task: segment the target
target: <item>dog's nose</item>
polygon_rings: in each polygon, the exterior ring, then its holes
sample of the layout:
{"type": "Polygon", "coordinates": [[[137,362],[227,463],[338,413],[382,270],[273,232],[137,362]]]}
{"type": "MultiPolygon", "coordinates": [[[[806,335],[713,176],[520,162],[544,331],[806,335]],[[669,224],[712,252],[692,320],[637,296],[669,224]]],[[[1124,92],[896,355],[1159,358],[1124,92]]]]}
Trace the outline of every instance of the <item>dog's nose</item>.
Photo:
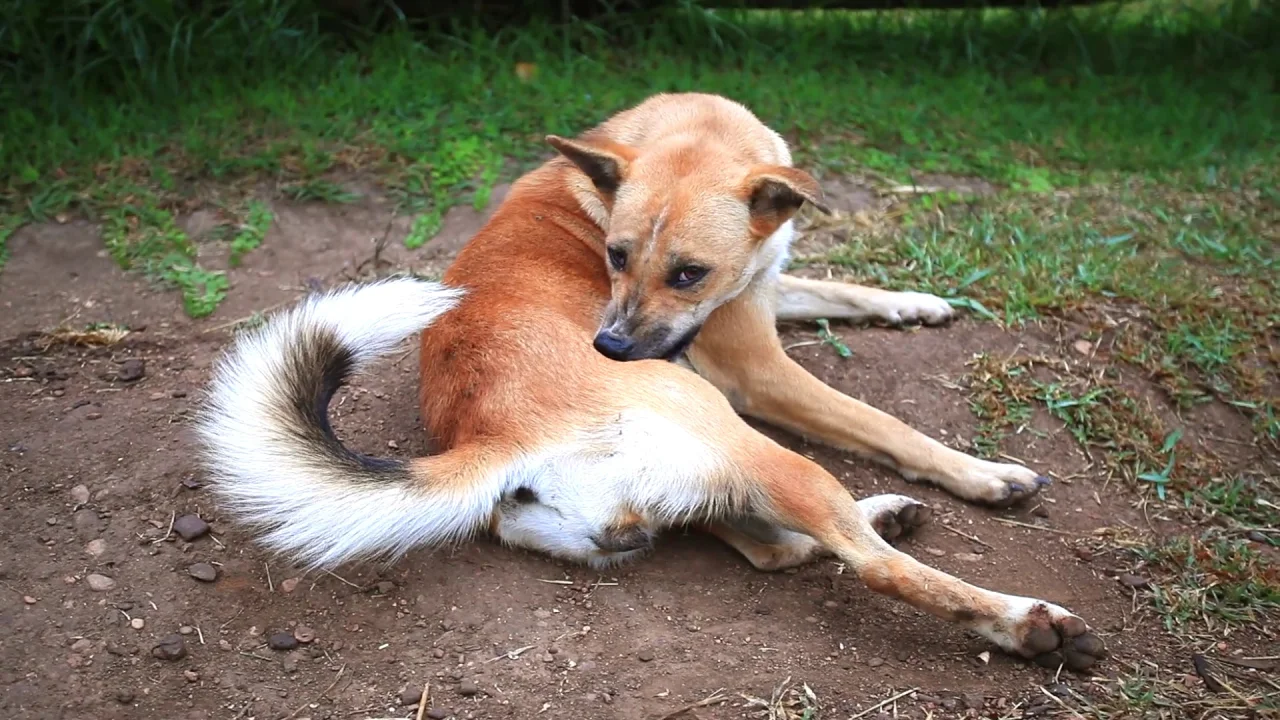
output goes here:
{"type": "Polygon", "coordinates": [[[595,337],[593,345],[602,355],[614,360],[627,360],[636,343],[630,338],[618,335],[609,330],[601,330],[595,337]]]}

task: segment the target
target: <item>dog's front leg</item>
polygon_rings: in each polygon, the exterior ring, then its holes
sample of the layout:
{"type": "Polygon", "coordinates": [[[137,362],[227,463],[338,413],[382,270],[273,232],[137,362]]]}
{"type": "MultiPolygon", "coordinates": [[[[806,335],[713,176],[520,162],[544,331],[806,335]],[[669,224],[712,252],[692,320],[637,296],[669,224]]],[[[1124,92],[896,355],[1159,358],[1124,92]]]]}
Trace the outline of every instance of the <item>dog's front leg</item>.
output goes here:
{"type": "Polygon", "coordinates": [[[832,320],[849,320],[857,322],[878,321],[896,326],[913,323],[936,325],[950,320],[955,312],[947,301],[934,295],[918,292],[891,291],[843,282],[815,280],[782,274],[778,279],[775,302],[776,320],[797,321],[824,318],[832,320]]]}
{"type": "Polygon", "coordinates": [[[964,499],[994,505],[1008,505],[1034,494],[1050,480],[1022,466],[984,461],[948,447],[915,430],[897,418],[831,388],[787,356],[776,333],[775,318],[770,301],[759,296],[744,296],[714,311],[689,351],[689,359],[696,370],[726,394],[738,411],[831,446],[848,450],[894,468],[908,479],[928,480],[964,499]]]}

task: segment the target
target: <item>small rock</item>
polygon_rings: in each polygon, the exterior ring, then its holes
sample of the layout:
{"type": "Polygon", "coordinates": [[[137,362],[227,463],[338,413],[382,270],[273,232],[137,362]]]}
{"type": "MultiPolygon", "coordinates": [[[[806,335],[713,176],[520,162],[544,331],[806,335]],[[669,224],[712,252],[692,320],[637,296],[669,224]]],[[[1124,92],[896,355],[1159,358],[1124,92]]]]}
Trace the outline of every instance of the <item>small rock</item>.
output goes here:
{"type": "Polygon", "coordinates": [[[1091,562],[1094,556],[1091,550],[1082,547],[1074,549],[1074,553],[1078,559],[1084,562],[1091,562]]]}
{"type": "Polygon", "coordinates": [[[109,654],[117,656],[125,656],[133,654],[136,650],[130,646],[122,645],[113,641],[108,641],[106,645],[106,650],[109,654]]]}
{"type": "Polygon", "coordinates": [[[643,649],[638,652],[637,657],[641,662],[650,662],[655,659],[655,655],[653,651],[649,649],[643,649]]]}
{"type": "Polygon", "coordinates": [[[417,705],[420,701],[423,693],[423,689],[419,687],[414,687],[410,686],[405,688],[400,692],[399,698],[401,705],[417,705]]]}
{"type": "Polygon", "coordinates": [[[193,634],[195,632],[195,628],[188,625],[184,625],[179,627],[178,633],[185,636],[193,634]]]}
{"type": "Polygon", "coordinates": [[[135,696],[134,690],[126,689],[122,689],[115,692],[115,698],[118,703],[127,705],[133,703],[135,696]]]}
{"type": "Polygon", "coordinates": [[[1044,504],[1040,504],[1032,509],[1032,515],[1041,518],[1047,518],[1051,516],[1048,509],[1044,504]]]}
{"type": "Polygon", "coordinates": [[[479,687],[475,680],[467,679],[461,681],[458,687],[459,694],[468,697],[473,696],[479,693],[479,687]]]}
{"type": "Polygon", "coordinates": [[[954,553],[953,557],[958,560],[965,562],[979,562],[983,559],[981,555],[974,553],[954,553]]]}
{"type": "Polygon", "coordinates": [[[88,652],[93,648],[93,642],[86,638],[82,638],[71,644],[71,650],[74,652],[83,654],[88,652]]]}
{"type": "Polygon", "coordinates": [[[867,661],[867,665],[874,668],[880,666],[884,664],[884,659],[877,657],[872,657],[867,661]]]}
{"type": "Polygon", "coordinates": [[[188,514],[176,518],[173,524],[173,531],[177,533],[183,540],[190,541],[198,538],[209,532],[210,527],[206,521],[194,514],[188,514]]]}
{"type": "Polygon", "coordinates": [[[442,720],[450,716],[451,711],[441,708],[433,708],[426,711],[425,716],[434,720],[442,720]]]}
{"type": "Polygon", "coordinates": [[[81,484],[73,487],[70,493],[73,502],[79,505],[83,505],[89,502],[90,496],[90,492],[86,485],[81,484]]]}
{"type": "Polygon", "coordinates": [[[924,551],[929,554],[936,557],[941,557],[946,555],[945,551],[941,549],[925,546],[924,551]]]}
{"type": "Polygon", "coordinates": [[[130,621],[130,626],[135,630],[142,630],[145,626],[145,620],[140,617],[136,618],[132,618],[130,621]]]}
{"type": "Polygon", "coordinates": [[[217,578],[217,570],[212,564],[201,562],[192,565],[188,567],[188,574],[197,580],[203,582],[214,582],[217,578]]]}
{"type": "Polygon", "coordinates": [[[100,592],[106,592],[115,588],[117,584],[115,580],[107,576],[95,573],[87,576],[86,581],[88,585],[93,591],[100,592]]]}
{"type": "Polygon", "coordinates": [[[105,540],[98,538],[100,539],[95,539],[86,544],[85,551],[93,557],[99,557],[105,553],[107,548],[105,540]]]}
{"type": "Polygon", "coordinates": [[[135,382],[143,378],[146,373],[145,361],[136,358],[132,358],[124,361],[121,365],[117,375],[118,379],[123,382],[135,382]]]}
{"type": "Polygon", "coordinates": [[[33,605],[38,602],[37,598],[26,594],[23,598],[23,602],[28,605],[33,605]]]}
{"type": "Polygon", "coordinates": [[[963,704],[967,709],[978,710],[984,709],[985,701],[985,696],[978,693],[965,693],[962,697],[963,704]]]}
{"type": "Polygon", "coordinates": [[[988,651],[983,651],[977,655],[977,659],[985,665],[990,663],[991,653],[988,651]]]}
{"type": "Polygon", "coordinates": [[[185,643],[185,639],[179,634],[174,633],[164,636],[151,650],[151,654],[156,658],[168,661],[174,661],[179,660],[186,656],[187,650],[185,643]]]}
{"type": "Polygon", "coordinates": [[[291,593],[295,591],[300,582],[300,578],[292,577],[293,578],[288,578],[282,581],[280,586],[282,591],[285,593],[291,593]]]}
{"type": "Polygon", "coordinates": [[[541,661],[545,663],[549,663],[554,662],[554,655],[549,653],[545,653],[540,657],[541,661]]]}
{"type": "Polygon", "coordinates": [[[1073,342],[1073,349],[1079,354],[1087,356],[1093,351],[1093,345],[1087,340],[1081,339],[1073,342]]]}
{"type": "Polygon", "coordinates": [[[285,651],[295,649],[298,645],[298,641],[293,634],[286,632],[278,632],[269,636],[268,641],[268,645],[272,650],[285,651]]]}
{"type": "Polygon", "coordinates": [[[539,619],[548,619],[552,617],[551,611],[544,609],[538,609],[534,611],[534,616],[539,619]]]}
{"type": "Polygon", "coordinates": [[[292,653],[285,656],[282,661],[282,667],[283,671],[289,674],[297,673],[298,667],[298,659],[295,654],[292,653]]]}
{"type": "Polygon", "coordinates": [[[386,443],[389,449],[398,449],[399,447],[398,443],[394,440],[390,440],[386,443]]]}
{"type": "Polygon", "coordinates": [[[434,648],[431,653],[432,657],[439,659],[444,656],[444,650],[441,648],[434,648]]]}
{"type": "Polygon", "coordinates": [[[1121,583],[1128,587],[1139,589],[1149,587],[1149,581],[1147,578],[1133,574],[1122,574],[1119,579],[1121,583]]]}
{"type": "Polygon", "coordinates": [[[823,604],[824,608],[831,609],[835,609],[839,607],[839,602],[832,600],[826,600],[823,604]]]}
{"type": "Polygon", "coordinates": [[[299,624],[294,630],[293,635],[298,642],[306,644],[313,642],[316,636],[314,630],[308,626],[299,624]]]}
{"type": "Polygon", "coordinates": [[[191,670],[184,670],[183,675],[187,681],[193,683],[199,681],[199,675],[195,671],[191,670]]]}
{"type": "Polygon", "coordinates": [[[382,595],[388,595],[392,593],[396,587],[394,582],[388,581],[380,581],[375,586],[378,593],[382,595]]]}

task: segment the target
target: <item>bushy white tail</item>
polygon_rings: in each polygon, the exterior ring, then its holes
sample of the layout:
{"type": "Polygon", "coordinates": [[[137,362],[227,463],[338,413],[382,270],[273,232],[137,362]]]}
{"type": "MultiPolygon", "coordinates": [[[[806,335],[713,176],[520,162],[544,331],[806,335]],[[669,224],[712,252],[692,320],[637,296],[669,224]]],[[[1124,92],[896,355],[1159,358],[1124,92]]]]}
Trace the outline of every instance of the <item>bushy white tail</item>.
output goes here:
{"type": "Polygon", "coordinates": [[[333,393],[351,376],[456,305],[463,292],[439,283],[404,278],[347,287],[311,297],[240,337],[216,366],[207,401],[195,427],[203,444],[203,458],[221,505],[239,520],[258,529],[266,547],[313,566],[330,566],[349,560],[378,555],[399,555],[414,546],[466,536],[484,521],[489,505],[480,498],[434,493],[423,479],[413,477],[409,463],[365,456],[343,446],[330,427],[327,412],[333,393]]]}

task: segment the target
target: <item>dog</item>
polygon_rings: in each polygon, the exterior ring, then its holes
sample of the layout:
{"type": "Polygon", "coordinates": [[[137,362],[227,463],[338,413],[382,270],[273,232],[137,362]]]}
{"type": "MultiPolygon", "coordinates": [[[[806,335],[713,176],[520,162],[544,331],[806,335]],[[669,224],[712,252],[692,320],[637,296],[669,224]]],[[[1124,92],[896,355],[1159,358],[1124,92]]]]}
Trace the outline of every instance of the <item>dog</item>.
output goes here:
{"type": "Polygon", "coordinates": [[[777,321],[823,318],[936,324],[950,319],[952,308],[936,296],[798,278],[782,273],[794,235],[794,215],[806,204],[828,213],[818,181],[793,165],[787,143],[744,106],[721,96],[691,93],[655,95],[575,138],[546,137],[557,156],[521,177],[438,283],[406,277],[349,286],[312,296],[239,338],[217,364],[197,427],[214,492],[231,515],[257,530],[265,547],[316,568],[379,557],[392,560],[417,547],[464,541],[486,530],[503,543],[598,567],[616,565],[646,553],[662,530],[680,525],[712,532],[765,572],[789,568],[831,553],[869,588],[983,635],[1011,655],[1081,671],[1107,656],[1105,644],[1081,618],[1050,602],[984,590],[921,563],[887,541],[927,521],[930,507],[903,495],[881,495],[856,501],[828,471],[750,427],[746,415],[891,466],[908,479],[930,481],[967,500],[1003,506],[1035,494],[1048,481],[1026,467],[983,461],[942,445],[895,418],[828,387],[787,356],[776,332],[777,321]],[[420,331],[420,410],[434,452],[406,461],[368,457],[337,440],[326,415],[331,396],[355,373],[420,331]]]}

